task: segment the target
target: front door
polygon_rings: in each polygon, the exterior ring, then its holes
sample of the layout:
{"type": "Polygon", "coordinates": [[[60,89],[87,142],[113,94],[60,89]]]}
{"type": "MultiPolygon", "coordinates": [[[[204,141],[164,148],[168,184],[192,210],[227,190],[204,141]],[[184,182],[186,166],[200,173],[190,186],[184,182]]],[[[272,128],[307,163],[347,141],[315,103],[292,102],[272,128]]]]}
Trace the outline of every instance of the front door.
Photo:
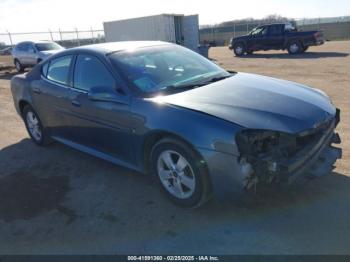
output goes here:
{"type": "Polygon", "coordinates": [[[117,84],[115,79],[103,63],[97,57],[89,55],[82,54],[77,56],[74,72],[74,77],[73,88],[71,89],[69,97],[70,101],[69,109],[71,117],[71,122],[70,124],[73,136],[72,140],[74,142],[117,158],[127,162],[132,162],[131,145],[130,108],[129,97],[124,94],[117,92],[116,88],[117,84]],[[118,102],[96,101],[89,99],[89,90],[93,87],[105,87],[109,88],[119,96],[118,102]]]}
{"type": "Polygon", "coordinates": [[[263,50],[265,45],[264,44],[266,39],[267,31],[267,27],[264,26],[256,28],[253,32],[252,30],[252,32],[249,39],[247,41],[247,48],[250,50],[256,51],[257,50],[263,50]]]}

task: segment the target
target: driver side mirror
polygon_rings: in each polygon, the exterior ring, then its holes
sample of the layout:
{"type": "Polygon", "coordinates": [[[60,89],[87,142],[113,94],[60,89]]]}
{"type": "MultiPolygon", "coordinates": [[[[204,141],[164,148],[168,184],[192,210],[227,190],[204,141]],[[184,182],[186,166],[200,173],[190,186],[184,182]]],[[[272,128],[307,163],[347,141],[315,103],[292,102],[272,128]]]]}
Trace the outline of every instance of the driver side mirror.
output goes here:
{"type": "Polygon", "coordinates": [[[97,87],[92,87],[88,93],[88,98],[93,101],[109,102],[120,103],[125,103],[125,96],[121,95],[118,95],[117,91],[112,88],[104,86],[95,86],[97,87]]]}

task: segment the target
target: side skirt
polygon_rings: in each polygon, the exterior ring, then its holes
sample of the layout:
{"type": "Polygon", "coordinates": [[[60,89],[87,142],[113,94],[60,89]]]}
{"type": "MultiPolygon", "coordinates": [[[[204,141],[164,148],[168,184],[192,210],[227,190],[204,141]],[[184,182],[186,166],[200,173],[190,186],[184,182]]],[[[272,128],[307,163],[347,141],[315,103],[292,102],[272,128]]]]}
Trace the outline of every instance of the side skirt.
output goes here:
{"type": "Polygon", "coordinates": [[[51,138],[66,145],[83,152],[91,155],[105,160],[113,163],[117,165],[125,167],[139,172],[144,173],[142,169],[136,166],[119,159],[111,156],[102,152],[71,141],[59,137],[53,136],[51,138]]]}

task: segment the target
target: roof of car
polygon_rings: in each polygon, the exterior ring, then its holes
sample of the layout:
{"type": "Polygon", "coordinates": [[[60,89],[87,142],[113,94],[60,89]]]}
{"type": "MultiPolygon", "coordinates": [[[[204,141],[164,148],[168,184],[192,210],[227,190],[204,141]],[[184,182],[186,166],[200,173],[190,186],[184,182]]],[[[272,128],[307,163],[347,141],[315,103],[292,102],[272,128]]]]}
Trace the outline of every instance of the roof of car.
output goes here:
{"type": "Polygon", "coordinates": [[[24,44],[28,44],[28,43],[32,44],[47,43],[51,43],[55,41],[43,40],[39,40],[37,41],[25,41],[19,42],[15,45],[24,44]]]}
{"type": "Polygon", "coordinates": [[[284,25],[288,24],[286,25],[291,24],[293,23],[286,21],[288,22],[280,22],[265,24],[264,24],[260,26],[264,26],[279,25],[284,25]]]}
{"type": "Polygon", "coordinates": [[[112,42],[96,44],[91,45],[87,45],[70,49],[71,50],[91,50],[106,54],[107,53],[117,52],[119,51],[131,49],[135,49],[143,47],[148,47],[162,45],[170,45],[170,43],[161,41],[122,41],[118,42],[112,42]]]}

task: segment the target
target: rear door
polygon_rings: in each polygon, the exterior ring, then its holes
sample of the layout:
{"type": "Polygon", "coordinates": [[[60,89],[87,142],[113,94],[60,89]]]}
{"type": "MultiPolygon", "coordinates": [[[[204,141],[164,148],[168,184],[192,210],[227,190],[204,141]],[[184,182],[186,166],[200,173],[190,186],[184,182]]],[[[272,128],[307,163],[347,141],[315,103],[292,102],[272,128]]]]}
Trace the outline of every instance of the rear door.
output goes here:
{"type": "Polygon", "coordinates": [[[283,47],[284,43],[285,36],[284,31],[284,25],[282,24],[277,24],[275,25],[271,25],[268,27],[266,40],[265,43],[267,49],[280,49],[283,47]]]}
{"type": "Polygon", "coordinates": [[[103,62],[93,55],[87,54],[79,54],[77,57],[74,70],[73,87],[70,92],[70,103],[68,108],[70,112],[71,118],[72,140],[79,144],[115,157],[127,162],[132,161],[130,136],[131,136],[130,119],[130,98],[123,93],[117,91],[118,83],[114,77],[103,62]],[[107,87],[117,94],[120,99],[116,102],[94,101],[89,99],[89,92],[92,87],[107,87]]]}
{"type": "Polygon", "coordinates": [[[69,96],[70,84],[70,74],[74,56],[72,55],[65,55],[46,62],[42,67],[42,75],[40,80],[36,80],[32,82],[31,87],[32,97],[35,109],[46,126],[50,127],[53,136],[68,139],[70,135],[68,131],[70,117],[67,109],[70,104],[69,96]]]}
{"type": "Polygon", "coordinates": [[[28,66],[29,65],[36,65],[37,63],[37,56],[36,52],[37,52],[33,44],[31,43],[29,43],[27,47],[27,52],[26,57],[28,66]]]}
{"type": "Polygon", "coordinates": [[[28,43],[20,43],[16,49],[16,54],[17,58],[23,66],[24,65],[29,65],[28,53],[29,45],[28,43]]]}

